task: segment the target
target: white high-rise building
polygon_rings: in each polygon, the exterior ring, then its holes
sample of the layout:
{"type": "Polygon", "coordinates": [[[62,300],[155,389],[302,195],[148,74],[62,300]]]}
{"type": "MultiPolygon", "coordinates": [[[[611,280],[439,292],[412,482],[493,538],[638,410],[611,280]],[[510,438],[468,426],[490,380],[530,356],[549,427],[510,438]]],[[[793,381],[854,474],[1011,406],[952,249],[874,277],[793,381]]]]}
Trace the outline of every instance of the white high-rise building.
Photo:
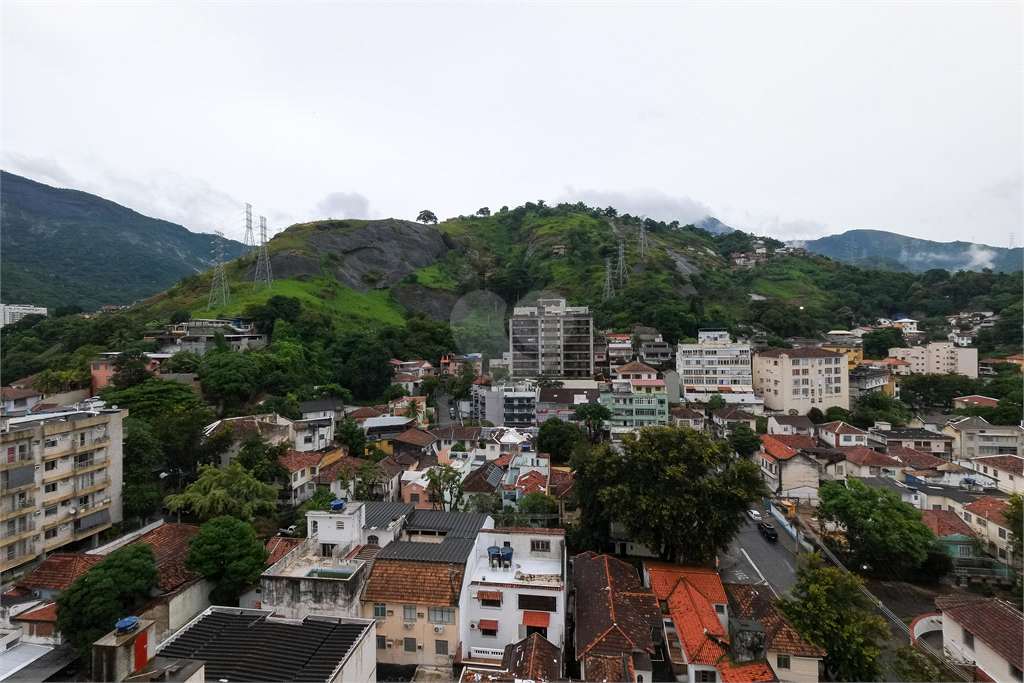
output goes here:
{"type": "Polygon", "coordinates": [[[951,372],[964,375],[971,378],[978,378],[978,348],[960,348],[952,342],[933,342],[923,346],[918,346],[907,348],[889,348],[889,356],[910,363],[910,373],[915,374],[947,374],[951,372]]]}
{"type": "Polygon", "coordinates": [[[759,404],[764,402],[755,396],[753,388],[751,357],[751,349],[749,343],[733,343],[727,329],[700,329],[698,333],[698,344],[679,343],[676,357],[682,400],[705,403],[714,395],[721,396],[728,404],[759,404]]]}
{"type": "Polygon", "coordinates": [[[567,307],[565,299],[539,299],[534,307],[515,307],[510,323],[511,375],[516,378],[532,378],[540,376],[591,378],[594,372],[593,333],[593,319],[588,307],[567,307]]]}
{"type": "Polygon", "coordinates": [[[28,305],[10,304],[0,304],[0,327],[17,322],[28,315],[36,314],[45,316],[48,313],[47,308],[28,305]]]}

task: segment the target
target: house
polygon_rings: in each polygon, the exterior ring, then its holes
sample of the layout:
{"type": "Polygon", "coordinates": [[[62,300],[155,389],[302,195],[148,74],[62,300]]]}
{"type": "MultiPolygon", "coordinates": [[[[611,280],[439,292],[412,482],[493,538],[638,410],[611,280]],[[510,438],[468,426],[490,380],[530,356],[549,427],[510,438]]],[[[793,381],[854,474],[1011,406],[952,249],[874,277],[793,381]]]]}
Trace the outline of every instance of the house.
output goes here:
{"type": "Polygon", "coordinates": [[[467,451],[473,451],[481,440],[482,428],[477,426],[468,426],[453,424],[445,427],[429,430],[435,439],[432,448],[436,451],[451,448],[457,444],[467,451]]]}
{"type": "MultiPolygon", "coordinates": [[[[110,385],[112,377],[116,373],[115,364],[119,354],[115,352],[105,352],[100,354],[100,357],[90,362],[90,370],[92,378],[90,395],[96,396],[100,389],[110,385]]],[[[144,353],[147,359],[146,368],[150,373],[157,373],[163,360],[169,357],[169,353],[160,354],[144,353]]]]}
{"type": "Polygon", "coordinates": [[[48,557],[30,573],[17,583],[17,588],[22,591],[28,591],[35,597],[44,600],[52,600],[69,587],[79,575],[86,573],[94,564],[102,559],[103,555],[97,555],[78,553],[62,554],[58,553],[48,557]]]}
{"type": "Polygon", "coordinates": [[[500,487],[505,472],[503,468],[497,465],[495,461],[483,461],[485,462],[468,474],[462,483],[464,492],[468,498],[479,496],[487,496],[493,494],[500,487]]]}
{"type": "Polygon", "coordinates": [[[598,402],[600,397],[600,391],[596,389],[576,389],[560,387],[561,388],[541,388],[537,390],[535,422],[539,425],[546,420],[555,417],[565,422],[570,422],[577,407],[584,404],[598,402]]]}
{"type": "Polygon", "coordinates": [[[886,477],[897,478],[901,476],[905,469],[904,465],[897,459],[870,449],[864,446],[855,446],[851,447],[841,447],[837,449],[845,459],[833,465],[830,473],[834,475],[836,479],[844,479],[849,476],[856,477],[886,477]],[[845,471],[842,469],[845,462],[845,471]]]}
{"type": "Polygon", "coordinates": [[[891,380],[888,368],[883,365],[859,364],[849,369],[849,396],[851,403],[870,393],[881,391],[895,398],[899,398],[899,380],[891,380]]]}
{"type": "Polygon", "coordinates": [[[676,677],[685,675],[689,681],[742,681],[749,682],[778,680],[767,660],[765,628],[759,624],[728,619],[729,600],[718,574],[710,569],[675,565],[658,562],[644,562],[645,584],[649,584],[658,602],[663,623],[664,649],[676,677]]]}
{"type": "Polygon", "coordinates": [[[948,461],[952,458],[953,450],[953,438],[947,434],[938,433],[919,428],[891,428],[886,422],[878,421],[870,431],[870,438],[879,439],[884,445],[886,450],[890,451],[901,448],[925,452],[948,461]]]}
{"type": "Polygon", "coordinates": [[[403,503],[411,504],[417,509],[435,510],[438,505],[435,494],[428,492],[430,485],[427,475],[431,469],[421,471],[415,470],[404,471],[401,476],[401,499],[403,503]]]}
{"type": "Polygon", "coordinates": [[[166,325],[163,331],[146,331],[142,341],[154,343],[161,354],[171,355],[179,351],[188,351],[202,355],[216,347],[218,334],[222,334],[229,349],[234,352],[265,347],[268,343],[268,336],[256,333],[253,319],[239,318],[229,319],[192,319],[181,323],[166,325]]]}
{"type": "Polygon", "coordinates": [[[927,494],[921,491],[918,486],[904,483],[890,477],[858,476],[860,477],[849,476],[846,480],[856,479],[869,488],[886,489],[898,496],[902,501],[920,510],[926,509],[927,503],[927,494]]]}
{"type": "Polygon", "coordinates": [[[988,455],[976,457],[970,460],[970,465],[974,470],[983,474],[992,476],[996,481],[996,486],[1002,491],[1009,493],[1024,493],[1024,457],[1017,455],[988,455]]]}
{"type": "Polygon", "coordinates": [[[1007,501],[991,496],[985,496],[963,507],[963,520],[969,524],[985,545],[986,552],[1005,564],[1012,565],[1014,561],[1010,544],[1012,533],[1009,529],[1009,525],[1004,515],[1008,507],[1007,501]]]}
{"type": "Polygon", "coordinates": [[[223,430],[230,430],[233,437],[232,444],[220,455],[220,467],[226,467],[235,460],[245,439],[251,434],[256,433],[268,444],[277,445],[290,442],[294,444],[294,435],[291,428],[292,421],[272,413],[223,419],[207,425],[204,429],[204,437],[209,438],[223,430]]]}
{"type": "Polygon", "coordinates": [[[742,424],[748,427],[752,431],[756,431],[756,427],[757,417],[738,408],[730,407],[726,407],[712,411],[710,425],[712,433],[716,439],[725,439],[731,434],[732,430],[736,424],[742,424]]]}
{"type": "Polygon", "coordinates": [[[868,432],[860,429],[841,421],[817,425],[817,433],[818,439],[829,447],[852,446],[867,446],[868,432]]]}
{"type": "Polygon", "coordinates": [[[531,493],[547,491],[550,469],[550,459],[548,454],[538,453],[531,450],[526,450],[511,456],[502,487],[502,498],[505,504],[517,508],[519,499],[531,493]]]}
{"type": "Polygon", "coordinates": [[[390,455],[393,450],[393,440],[398,436],[415,425],[412,419],[400,416],[382,416],[368,418],[362,421],[362,426],[370,445],[377,447],[390,455]]]}
{"type": "Polygon", "coordinates": [[[558,502],[559,510],[559,523],[563,525],[569,523],[578,523],[580,514],[575,495],[573,473],[567,467],[552,467],[550,471],[547,494],[558,502]]]}
{"type": "Polygon", "coordinates": [[[1017,683],[1021,680],[1024,669],[1024,648],[1020,647],[1024,639],[1024,615],[1008,603],[1002,600],[974,595],[942,595],[935,599],[935,605],[941,613],[942,641],[943,649],[950,653],[953,659],[975,666],[975,680],[985,680],[1000,683],[1017,683]]]}
{"type": "Polygon", "coordinates": [[[991,424],[981,417],[960,417],[942,426],[942,433],[953,438],[952,455],[954,460],[970,460],[977,456],[994,455],[1024,455],[1024,429],[1017,425],[1004,426],[991,424]]]}
{"type": "Polygon", "coordinates": [[[483,680],[492,683],[516,683],[520,681],[536,681],[544,683],[563,679],[562,650],[536,632],[516,643],[505,646],[501,661],[500,669],[465,667],[459,679],[461,683],[478,683],[483,680]]]}
{"type": "Polygon", "coordinates": [[[303,452],[290,450],[278,460],[286,467],[290,474],[290,486],[280,488],[279,497],[284,504],[292,506],[298,505],[312,497],[317,488],[319,467],[323,454],[314,452],[303,452]]]}
{"type": "Polygon", "coordinates": [[[697,431],[703,431],[705,424],[705,417],[703,413],[686,407],[669,408],[669,425],[676,427],[685,427],[693,429],[697,431]]]}
{"type": "Polygon", "coordinates": [[[30,411],[42,398],[42,394],[30,388],[0,387],[0,401],[2,401],[3,415],[11,414],[20,411],[30,411]]]}
{"type": "Polygon", "coordinates": [[[889,348],[889,355],[893,357],[910,363],[910,371],[914,374],[947,374],[951,372],[964,375],[974,379],[978,378],[978,352],[976,348],[962,348],[949,341],[943,342],[932,342],[924,346],[918,346],[907,348],[889,348]]]}
{"type": "Polygon", "coordinates": [[[358,480],[358,474],[360,467],[369,461],[345,455],[328,463],[326,456],[318,466],[317,473],[313,479],[317,485],[328,487],[336,499],[340,498],[349,499],[353,497],[358,480]]]}
{"type": "Polygon", "coordinates": [[[931,454],[911,448],[897,447],[888,448],[888,455],[898,461],[904,466],[905,470],[923,471],[930,470],[939,470],[939,468],[952,466],[949,462],[941,458],[931,454]]]}
{"type": "Polygon", "coordinates": [[[462,645],[459,655],[461,661],[496,666],[502,658],[506,646],[534,635],[541,636],[560,650],[564,647],[567,604],[565,580],[566,558],[564,529],[524,528],[481,529],[466,561],[461,620],[458,638],[462,645]]]}
{"type": "Polygon", "coordinates": [[[382,481],[373,487],[372,495],[385,501],[399,501],[401,494],[401,474],[406,471],[406,467],[400,463],[392,456],[387,456],[378,463],[382,473],[382,481]]]}
{"type": "Polygon", "coordinates": [[[816,503],[818,499],[819,465],[815,457],[801,449],[813,448],[817,445],[813,437],[802,435],[778,435],[769,434],[760,436],[762,444],[759,459],[762,472],[766,484],[770,490],[783,498],[794,499],[816,503]]]}
{"type": "Polygon", "coordinates": [[[331,421],[330,430],[330,434],[333,435],[334,429],[340,421],[344,420],[345,414],[345,403],[340,399],[327,398],[301,402],[300,401],[299,406],[302,420],[319,420],[328,419],[331,421]]]}
{"type": "Polygon", "coordinates": [[[977,395],[970,395],[954,398],[954,409],[964,409],[972,407],[977,407],[994,408],[998,406],[998,400],[993,398],[977,395]]]}
{"type": "Polygon", "coordinates": [[[405,431],[393,439],[393,455],[397,457],[404,454],[408,454],[418,460],[425,455],[437,439],[432,433],[418,428],[413,428],[405,431]]]}
{"type": "Polygon", "coordinates": [[[419,427],[425,429],[429,426],[432,409],[428,408],[426,402],[426,397],[418,396],[410,396],[406,397],[401,397],[388,402],[388,408],[389,414],[395,417],[408,417],[412,418],[414,422],[413,426],[419,427]]]}
{"type": "Polygon", "coordinates": [[[774,596],[766,586],[743,584],[723,584],[729,603],[729,611],[731,619],[758,622],[764,628],[766,639],[764,648],[767,661],[775,673],[778,679],[795,683],[817,683],[820,663],[826,653],[806,640],[776,606],[774,596]]]}
{"type": "Polygon", "coordinates": [[[951,510],[927,510],[922,510],[922,520],[933,532],[939,542],[946,546],[955,562],[959,559],[971,558],[975,556],[974,547],[974,530],[959,516],[951,510]]]}
{"type": "Polygon", "coordinates": [[[607,555],[599,555],[589,551],[573,557],[574,614],[573,619],[575,626],[573,651],[580,665],[580,675],[583,680],[651,681],[653,669],[651,660],[662,644],[663,618],[653,591],[642,584],[633,566],[607,555]]]}
{"type": "Polygon", "coordinates": [[[768,434],[779,435],[798,435],[815,436],[815,425],[806,415],[770,415],[767,420],[767,424],[768,434]]]}
{"type": "Polygon", "coordinates": [[[380,417],[386,414],[385,412],[372,407],[359,407],[346,414],[346,418],[351,419],[357,423],[361,424],[370,418],[380,417]]]}

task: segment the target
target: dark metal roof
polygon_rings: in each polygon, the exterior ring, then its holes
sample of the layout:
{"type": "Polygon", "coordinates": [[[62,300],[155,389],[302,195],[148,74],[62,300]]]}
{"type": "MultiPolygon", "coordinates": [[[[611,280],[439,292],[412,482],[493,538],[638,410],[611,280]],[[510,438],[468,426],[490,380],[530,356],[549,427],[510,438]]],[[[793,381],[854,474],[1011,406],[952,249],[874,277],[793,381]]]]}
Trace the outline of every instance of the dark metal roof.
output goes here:
{"type": "Polygon", "coordinates": [[[883,439],[908,439],[938,441],[952,441],[953,437],[949,435],[918,428],[895,428],[887,430],[874,429],[871,433],[883,439]]]}
{"type": "Polygon", "coordinates": [[[212,680],[241,681],[271,680],[280,681],[328,681],[362,635],[372,626],[371,622],[307,616],[301,623],[291,620],[271,619],[268,612],[227,608],[213,608],[158,651],[161,656],[203,660],[206,664],[207,677],[212,680]]]}
{"type": "Polygon", "coordinates": [[[405,560],[429,562],[458,563],[464,563],[474,547],[476,541],[471,538],[459,538],[448,536],[440,543],[401,541],[392,542],[385,546],[376,556],[375,560],[405,560]]]}
{"type": "Polygon", "coordinates": [[[487,514],[417,509],[413,512],[407,526],[410,531],[419,530],[428,530],[446,532],[446,536],[451,537],[474,539],[488,518],[487,514]]]}
{"type": "Polygon", "coordinates": [[[309,401],[299,403],[299,408],[302,413],[329,411],[339,412],[344,410],[345,406],[344,402],[339,399],[322,399],[309,401]]]}
{"type": "Polygon", "coordinates": [[[402,516],[408,517],[415,508],[413,503],[376,501],[363,502],[365,516],[363,529],[382,529],[387,527],[390,522],[402,516]]]}

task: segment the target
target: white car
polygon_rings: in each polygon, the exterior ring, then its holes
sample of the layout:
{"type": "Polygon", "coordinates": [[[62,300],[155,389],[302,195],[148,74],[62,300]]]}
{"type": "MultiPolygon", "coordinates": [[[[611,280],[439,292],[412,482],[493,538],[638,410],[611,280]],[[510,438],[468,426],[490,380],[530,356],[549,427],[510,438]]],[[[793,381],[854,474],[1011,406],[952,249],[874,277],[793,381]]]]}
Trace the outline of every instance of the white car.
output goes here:
{"type": "Polygon", "coordinates": [[[757,522],[761,522],[761,516],[759,512],[755,510],[748,510],[747,514],[753,521],[757,522]]]}

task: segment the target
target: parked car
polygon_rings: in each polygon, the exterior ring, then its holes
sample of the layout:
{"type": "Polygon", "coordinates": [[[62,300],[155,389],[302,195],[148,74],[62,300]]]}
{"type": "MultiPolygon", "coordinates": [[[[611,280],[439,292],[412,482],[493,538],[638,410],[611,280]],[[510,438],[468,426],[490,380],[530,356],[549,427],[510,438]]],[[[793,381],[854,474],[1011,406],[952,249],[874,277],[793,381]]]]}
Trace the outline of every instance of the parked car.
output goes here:
{"type": "Polygon", "coordinates": [[[283,536],[291,536],[295,533],[296,529],[296,525],[292,525],[286,528],[279,528],[279,534],[283,536]]]}
{"type": "Polygon", "coordinates": [[[759,512],[755,510],[748,510],[747,514],[750,518],[756,522],[761,522],[761,516],[759,512]]]}
{"type": "Polygon", "coordinates": [[[778,537],[778,531],[770,524],[763,521],[757,524],[758,529],[767,541],[777,541],[778,537]]]}

